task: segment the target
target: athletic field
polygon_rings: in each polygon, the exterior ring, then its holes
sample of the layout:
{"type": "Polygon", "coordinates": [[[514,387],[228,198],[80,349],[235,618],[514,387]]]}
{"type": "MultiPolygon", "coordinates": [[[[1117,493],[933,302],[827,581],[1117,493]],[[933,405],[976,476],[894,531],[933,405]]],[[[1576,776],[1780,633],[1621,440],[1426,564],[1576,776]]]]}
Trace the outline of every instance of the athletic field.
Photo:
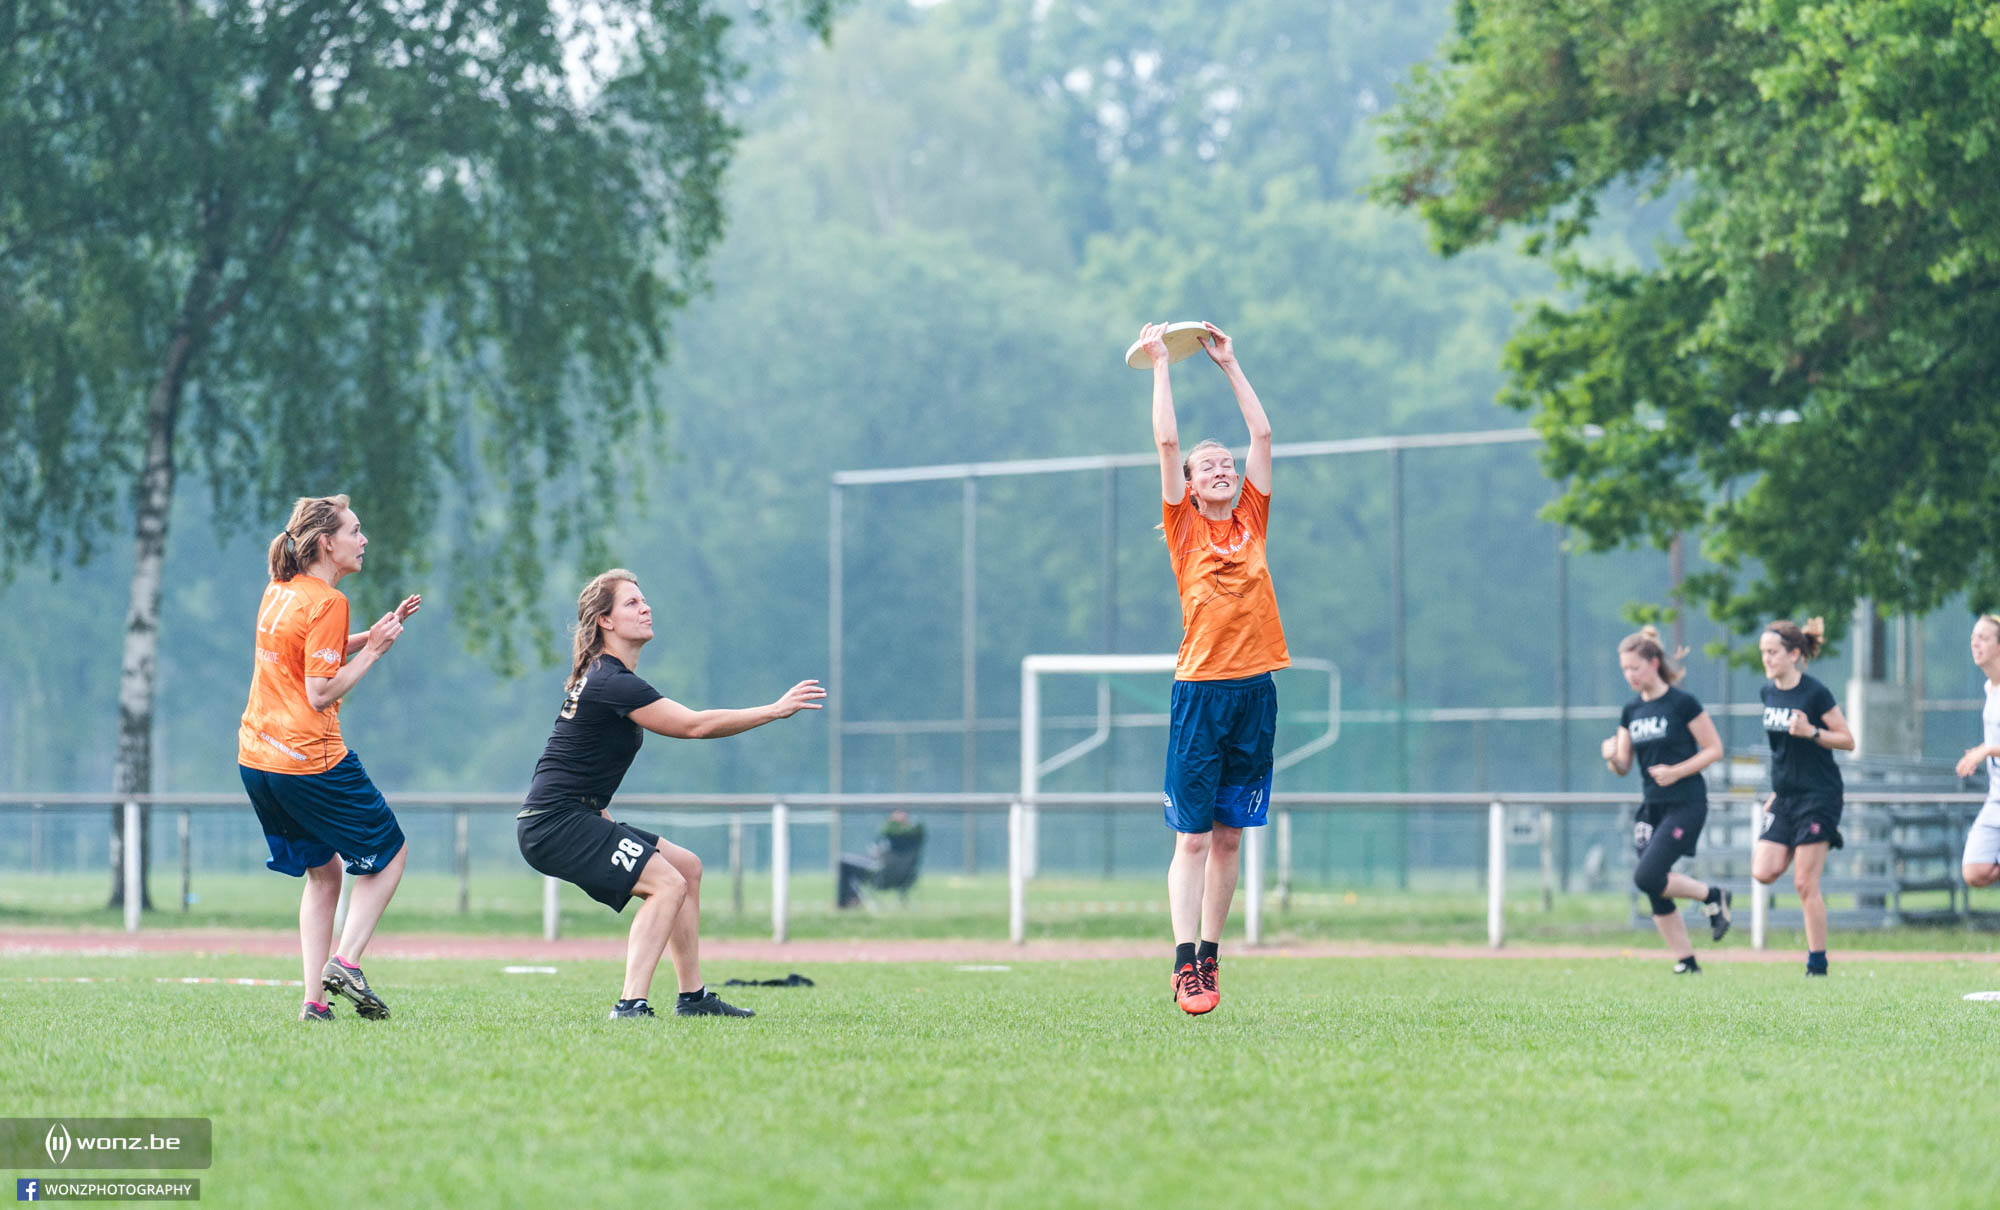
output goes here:
{"type": "Polygon", "coordinates": [[[707,959],[710,982],[806,973],[816,987],[727,989],[757,1020],[604,1021],[620,967],[595,958],[533,961],[545,970],[508,974],[509,959],[371,958],[367,970],[396,1015],[371,1024],[340,1008],[332,1026],[295,1023],[296,988],[182,980],[297,979],[296,962],[282,955],[39,950],[16,931],[0,964],[0,1057],[10,1113],[212,1117],[215,1164],[202,1172],[202,1202],[215,1205],[1162,1206],[1990,1206],[2000,1004],[1962,998],[2000,985],[1992,955],[1836,956],[1833,978],[1806,981],[1794,962],[1750,962],[1726,950],[1700,978],[1675,978],[1643,942],[1632,959],[1602,948],[1542,959],[1475,956],[1243,957],[1226,948],[1222,1008],[1195,1020],[1171,1007],[1164,960],[1122,959],[993,961],[831,962],[796,951],[707,959]]]}

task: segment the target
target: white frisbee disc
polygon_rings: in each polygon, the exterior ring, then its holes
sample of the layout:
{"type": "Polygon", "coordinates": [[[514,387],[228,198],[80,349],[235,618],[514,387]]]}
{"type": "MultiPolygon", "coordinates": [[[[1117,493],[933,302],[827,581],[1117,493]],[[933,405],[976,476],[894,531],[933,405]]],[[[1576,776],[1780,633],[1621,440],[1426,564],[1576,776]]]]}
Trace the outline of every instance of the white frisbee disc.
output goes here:
{"type": "Polygon", "coordinates": [[[1962,998],[1967,1001],[2000,1001],[2000,991],[1979,991],[1965,994],[1962,998]]]}
{"type": "MultiPolygon", "coordinates": [[[[1204,323],[1199,321],[1170,323],[1162,332],[1162,339],[1168,351],[1170,364],[1178,362],[1201,350],[1200,338],[1207,332],[1204,323]]],[[[1151,368],[1151,359],[1138,340],[1127,349],[1125,360],[1129,367],[1143,370],[1151,368]]]]}

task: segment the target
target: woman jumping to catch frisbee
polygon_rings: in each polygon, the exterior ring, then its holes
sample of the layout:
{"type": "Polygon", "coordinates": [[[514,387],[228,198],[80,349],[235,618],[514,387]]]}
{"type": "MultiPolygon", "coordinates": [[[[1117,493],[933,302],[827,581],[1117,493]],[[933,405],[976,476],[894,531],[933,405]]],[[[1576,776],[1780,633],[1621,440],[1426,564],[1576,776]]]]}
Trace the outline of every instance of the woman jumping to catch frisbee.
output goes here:
{"type": "Polygon", "coordinates": [[[1236,890],[1243,828],[1264,826],[1272,781],[1277,694],[1270,673],[1290,663],[1265,554],[1272,476],[1271,428],[1263,407],[1239,365],[1231,338],[1209,323],[1200,345],[1228,379],[1251,440],[1240,477],[1232,453],[1217,441],[1202,441],[1182,455],[1170,379],[1170,354],[1162,337],[1165,324],[1149,324],[1139,340],[1153,364],[1152,420],[1162,479],[1164,530],[1185,626],[1173,683],[1165,785],[1165,818],[1176,839],[1168,874],[1170,918],[1175,940],[1172,985],[1177,1006],[1190,1015],[1206,1014],[1219,1004],[1219,941],[1236,890]]]}

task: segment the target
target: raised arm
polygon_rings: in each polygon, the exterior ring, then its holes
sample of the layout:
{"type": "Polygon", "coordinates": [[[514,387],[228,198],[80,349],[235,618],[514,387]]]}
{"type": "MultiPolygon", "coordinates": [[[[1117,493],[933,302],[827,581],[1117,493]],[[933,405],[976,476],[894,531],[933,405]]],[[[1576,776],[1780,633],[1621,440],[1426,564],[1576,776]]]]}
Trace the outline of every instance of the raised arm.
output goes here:
{"type": "Polygon", "coordinates": [[[1629,730],[1621,725],[1615,733],[1600,744],[1600,754],[1609,769],[1616,775],[1622,777],[1629,772],[1633,757],[1633,748],[1629,730]]]}
{"type": "Polygon", "coordinates": [[[662,698],[631,712],[630,719],[648,731],[674,738],[693,739],[719,738],[734,735],[792,715],[803,709],[822,709],[818,701],[827,695],[816,679],[799,682],[774,703],[758,707],[693,710],[669,698],[662,698]]]}
{"type": "MultiPolygon", "coordinates": [[[[399,604],[394,613],[399,622],[405,621],[421,607],[421,595],[413,594],[399,604]]],[[[358,652],[367,642],[370,631],[349,634],[343,655],[351,656],[358,652]]]]}
{"type": "Polygon", "coordinates": [[[1245,479],[1267,497],[1271,492],[1272,476],[1271,427],[1261,403],[1236,359],[1231,339],[1212,323],[1204,323],[1207,333],[1201,340],[1203,348],[1228,378],[1249,432],[1250,444],[1244,467],[1245,479]]]}
{"type": "Polygon", "coordinates": [[[1165,502],[1178,504],[1186,496],[1187,483],[1182,464],[1176,416],[1171,391],[1169,355],[1162,337],[1166,324],[1153,322],[1142,327],[1140,341],[1153,362],[1152,418],[1154,439],[1160,458],[1162,495],[1165,502]]]}

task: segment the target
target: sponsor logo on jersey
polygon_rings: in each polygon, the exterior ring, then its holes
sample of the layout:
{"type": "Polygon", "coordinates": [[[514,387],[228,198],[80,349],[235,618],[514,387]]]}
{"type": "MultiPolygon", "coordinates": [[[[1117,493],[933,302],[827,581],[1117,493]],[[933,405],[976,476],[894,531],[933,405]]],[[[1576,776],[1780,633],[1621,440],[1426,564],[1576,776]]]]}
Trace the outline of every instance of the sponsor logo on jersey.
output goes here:
{"type": "Polygon", "coordinates": [[[322,648],[312,653],[312,659],[327,662],[339,663],[342,658],[341,654],[329,648],[322,648]]]}
{"type": "Polygon", "coordinates": [[[1795,711],[1784,707],[1765,707],[1763,714],[1763,726],[1768,731],[1789,731],[1795,711]]]}
{"type": "Polygon", "coordinates": [[[1647,716],[1633,719],[1628,727],[1633,742],[1648,742],[1663,738],[1667,735],[1671,720],[1664,716],[1647,716]]]}

